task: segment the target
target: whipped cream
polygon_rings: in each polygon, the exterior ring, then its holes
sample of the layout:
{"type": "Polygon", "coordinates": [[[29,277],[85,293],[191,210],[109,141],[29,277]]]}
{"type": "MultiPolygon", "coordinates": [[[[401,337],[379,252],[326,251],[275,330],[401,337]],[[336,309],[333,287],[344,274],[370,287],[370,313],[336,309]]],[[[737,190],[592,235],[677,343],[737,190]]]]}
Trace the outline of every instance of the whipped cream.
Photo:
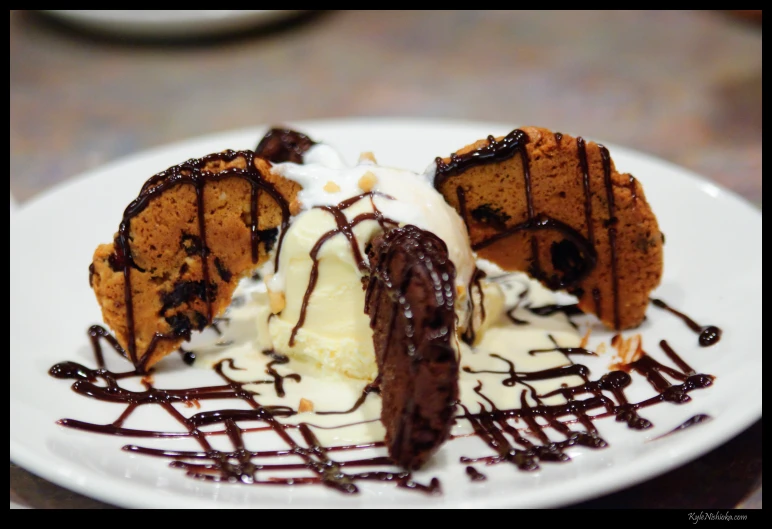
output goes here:
{"type": "MultiPolygon", "coordinates": [[[[304,165],[289,163],[276,164],[272,171],[303,186],[297,197],[304,211],[319,206],[333,206],[365,192],[360,186],[361,179],[368,172],[375,176],[375,182],[370,191],[391,197],[376,196],[372,199],[379,211],[387,218],[397,222],[401,225],[411,224],[435,234],[447,244],[450,258],[456,269],[456,284],[460,287],[467,288],[475,269],[475,262],[464,223],[457,213],[434,188],[429,177],[431,172],[420,174],[407,170],[377,165],[369,159],[361,159],[355,166],[349,166],[333,148],[325,144],[317,144],[304,154],[304,165]],[[334,182],[340,190],[336,192],[329,192],[330,187],[325,188],[329,182],[334,182]]],[[[283,290],[285,275],[281,267],[268,287],[274,290],[283,290]]]]}

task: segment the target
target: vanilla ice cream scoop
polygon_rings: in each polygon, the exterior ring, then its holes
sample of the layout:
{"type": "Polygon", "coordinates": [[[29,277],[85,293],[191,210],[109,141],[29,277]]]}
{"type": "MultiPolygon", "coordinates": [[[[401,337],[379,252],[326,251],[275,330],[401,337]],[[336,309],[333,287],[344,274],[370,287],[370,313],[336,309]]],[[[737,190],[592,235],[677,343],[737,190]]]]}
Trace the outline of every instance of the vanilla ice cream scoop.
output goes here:
{"type": "Polygon", "coordinates": [[[347,166],[335,149],[319,143],[304,154],[304,164],[282,163],[272,167],[275,173],[303,185],[298,197],[303,211],[294,218],[282,241],[277,269],[267,280],[270,298],[276,300],[269,328],[273,346],[279,352],[318,363],[323,369],[360,379],[373,380],[377,374],[369,319],[364,312],[364,292],[361,281],[368,273],[367,248],[371,240],[389,227],[411,224],[438,235],[447,245],[450,258],[456,269],[458,325],[466,325],[470,308],[470,287],[476,268],[465,225],[457,213],[434,188],[426,176],[409,171],[376,165],[371,155],[362,157],[355,166],[347,166]]]}
{"type": "MultiPolygon", "coordinates": [[[[278,272],[268,283],[271,295],[284,297],[284,308],[269,320],[269,330],[274,349],[287,355],[317,363],[323,370],[336,372],[352,378],[374,380],[377,374],[369,319],[364,311],[363,271],[356,259],[349,239],[342,233],[333,234],[319,246],[319,241],[338,227],[335,216],[326,210],[315,208],[302,213],[294,220],[283,241],[279,257],[278,272]],[[313,279],[315,283],[310,290],[308,285],[313,279]],[[316,246],[318,252],[312,254],[316,246]]],[[[360,257],[365,255],[365,245],[382,229],[376,221],[364,221],[353,227],[352,231],[360,257]]],[[[369,199],[364,199],[342,212],[348,222],[360,214],[373,211],[369,199]]]]}

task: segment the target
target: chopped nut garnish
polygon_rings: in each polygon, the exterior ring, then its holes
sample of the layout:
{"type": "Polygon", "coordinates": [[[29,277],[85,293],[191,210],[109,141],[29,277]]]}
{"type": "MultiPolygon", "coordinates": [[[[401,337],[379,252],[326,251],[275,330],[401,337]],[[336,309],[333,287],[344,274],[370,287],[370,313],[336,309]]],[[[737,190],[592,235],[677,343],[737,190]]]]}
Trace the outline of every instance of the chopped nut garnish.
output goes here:
{"type": "Polygon", "coordinates": [[[365,192],[370,192],[373,188],[377,182],[377,178],[372,172],[368,171],[358,180],[358,185],[361,190],[365,192]]]}
{"type": "Polygon", "coordinates": [[[328,181],[325,185],[323,189],[327,192],[330,193],[336,193],[340,191],[341,189],[339,185],[332,181],[328,181]]]}
{"type": "Polygon", "coordinates": [[[360,163],[365,161],[369,161],[373,163],[377,163],[376,159],[373,153],[368,151],[369,152],[363,152],[360,154],[359,161],[360,163]]]}
{"type": "Polygon", "coordinates": [[[616,335],[612,341],[612,346],[617,349],[617,355],[613,358],[613,362],[609,368],[613,370],[624,369],[628,366],[641,358],[645,354],[642,348],[642,341],[639,333],[627,339],[624,338],[620,335],[616,335]]]}
{"type": "Polygon", "coordinates": [[[591,328],[588,327],[588,328],[585,334],[581,340],[580,347],[581,348],[586,348],[591,334],[591,328]]]}
{"type": "Polygon", "coordinates": [[[194,399],[192,400],[183,402],[184,407],[189,408],[191,408],[195,407],[196,409],[200,409],[201,407],[199,400],[194,399]]]}
{"type": "Polygon", "coordinates": [[[298,411],[300,413],[313,412],[314,410],[314,406],[313,402],[304,398],[301,398],[300,401],[298,411]]]}
{"type": "Polygon", "coordinates": [[[296,198],[291,201],[289,205],[290,212],[293,216],[299,213],[301,209],[302,205],[300,201],[296,198]]]}
{"type": "Polygon", "coordinates": [[[462,297],[466,292],[466,288],[462,285],[457,285],[457,293],[458,297],[462,297]]]}
{"type": "Polygon", "coordinates": [[[269,303],[272,314],[279,314],[285,308],[286,304],[285,296],[283,292],[268,291],[269,299],[269,303]]]}

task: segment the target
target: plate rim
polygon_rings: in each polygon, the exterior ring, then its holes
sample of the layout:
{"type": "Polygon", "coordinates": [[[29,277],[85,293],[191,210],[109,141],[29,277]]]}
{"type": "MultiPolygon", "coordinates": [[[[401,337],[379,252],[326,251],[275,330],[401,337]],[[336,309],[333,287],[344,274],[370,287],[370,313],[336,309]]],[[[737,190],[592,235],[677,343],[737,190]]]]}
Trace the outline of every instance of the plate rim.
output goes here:
{"type": "MultiPolygon", "coordinates": [[[[669,448],[669,458],[660,464],[651,464],[652,454],[646,454],[621,467],[614,467],[600,472],[611,474],[613,479],[604,479],[585,484],[580,490],[572,490],[566,485],[552,486],[556,497],[533,502],[533,508],[558,507],[593,498],[632,486],[690,462],[746,431],[753,423],[762,417],[762,404],[760,400],[746,407],[746,413],[734,415],[722,422],[730,421],[733,427],[720,430],[710,436],[695,437],[694,432],[683,432],[683,436],[693,436],[693,443],[679,443],[669,448]],[[632,480],[624,474],[633,474],[632,480]]],[[[115,505],[126,507],[168,507],[174,505],[191,508],[189,501],[175,494],[172,498],[159,498],[134,496],[133,491],[146,491],[147,487],[140,484],[118,480],[92,473],[89,469],[78,468],[89,475],[88,480],[103,481],[108,487],[89,485],[63,473],[46,469],[31,452],[11,438],[10,447],[11,461],[34,474],[75,492],[115,505]],[[130,501],[136,497],[142,501],[130,501]]],[[[11,226],[23,221],[27,210],[54,197],[68,187],[84,183],[101,175],[167,152],[201,142],[215,141],[220,137],[258,135],[271,125],[257,125],[205,134],[171,142],[112,160],[92,169],[80,173],[40,193],[23,205],[11,219],[11,226]]],[[[501,122],[451,119],[372,117],[363,117],[289,121],[285,125],[300,128],[353,128],[362,126],[375,127],[445,126],[502,129],[514,126],[501,122]]],[[[665,167],[678,173],[698,186],[701,191],[713,197],[721,196],[741,207],[761,222],[761,210],[739,194],[691,170],[652,155],[609,142],[602,142],[614,151],[665,167]]],[[[512,504],[506,497],[493,497],[486,500],[474,499],[460,503],[457,507],[477,506],[487,508],[505,507],[512,504]]],[[[239,508],[234,504],[217,504],[215,500],[199,498],[200,507],[239,508]]],[[[422,508],[449,507],[444,504],[428,502],[422,508]]]]}

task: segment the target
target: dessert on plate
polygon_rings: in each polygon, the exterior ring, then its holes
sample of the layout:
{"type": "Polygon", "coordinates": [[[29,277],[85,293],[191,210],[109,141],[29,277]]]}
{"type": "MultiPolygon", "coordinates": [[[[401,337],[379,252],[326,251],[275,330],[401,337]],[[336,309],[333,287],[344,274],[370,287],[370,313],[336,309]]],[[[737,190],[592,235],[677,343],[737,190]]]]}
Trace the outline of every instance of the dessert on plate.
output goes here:
{"type": "MultiPolygon", "coordinates": [[[[253,151],[227,151],[177,165],[150,178],[126,210],[114,242],[96,248],[89,280],[114,338],[98,326],[90,330],[99,370],[68,362],[53,367],[52,376],[78,379],[73,387],[78,393],[129,406],[111,426],[64,419],[63,425],[112,435],[135,435],[122,424],[137,406],[164,403],[199,405],[201,400],[231,399],[245,400],[250,410],[227,409],[197,413],[182,421],[200,445],[201,452],[159,450],[129,445],[126,450],[170,458],[192,476],[254,484],[318,483],[355,493],[357,480],[392,481],[403,487],[437,492],[440,484],[418,485],[409,473],[431,464],[432,457],[448,439],[476,436],[496,455],[461,459],[465,465],[510,463],[524,470],[537,470],[540,461],[569,461],[566,450],[577,445],[598,449],[606,446],[593,421],[610,415],[638,430],[652,426],[638,411],[657,402],[688,402],[690,391],[711,385],[712,377],[695,373],[664,340],[660,347],[678,369],[662,365],[644,351],[640,342],[618,336],[611,343],[623,358],[618,369],[591,380],[589,369],[570,357],[594,355],[571,317],[591,313],[612,330],[638,326],[662,273],[662,235],[637,179],[618,172],[603,145],[529,126],[503,137],[483,139],[431,164],[424,173],[379,165],[371,152],[350,166],[335,149],[295,130],[270,129],[253,151]],[[153,366],[190,339],[196,352],[213,351],[211,364],[225,385],[169,391],[155,388],[147,375],[153,366]],[[289,447],[288,451],[245,452],[239,421],[261,421],[289,447]],[[99,339],[104,339],[135,365],[132,373],[113,373],[105,368],[99,339]],[[635,404],[625,396],[634,373],[645,378],[658,395],[635,404]],[[214,451],[202,426],[221,423],[235,451],[214,451]],[[353,452],[384,447],[389,456],[336,462],[329,451],[353,452]],[[253,463],[252,457],[299,457],[302,462],[273,466],[253,463]],[[258,478],[273,468],[313,474],[302,478],[258,478]],[[120,379],[142,375],[147,392],[120,389],[120,379]],[[333,398],[336,388],[355,388],[352,401],[341,407],[333,398]],[[560,305],[550,291],[562,290],[576,296],[576,304],[560,305]],[[385,465],[400,467],[398,472],[345,470],[385,465]],[[214,340],[207,346],[192,334],[207,329],[214,340]],[[367,429],[367,436],[339,434],[346,429],[367,429]]],[[[478,480],[482,474],[470,467],[468,474],[478,480]]]]}

